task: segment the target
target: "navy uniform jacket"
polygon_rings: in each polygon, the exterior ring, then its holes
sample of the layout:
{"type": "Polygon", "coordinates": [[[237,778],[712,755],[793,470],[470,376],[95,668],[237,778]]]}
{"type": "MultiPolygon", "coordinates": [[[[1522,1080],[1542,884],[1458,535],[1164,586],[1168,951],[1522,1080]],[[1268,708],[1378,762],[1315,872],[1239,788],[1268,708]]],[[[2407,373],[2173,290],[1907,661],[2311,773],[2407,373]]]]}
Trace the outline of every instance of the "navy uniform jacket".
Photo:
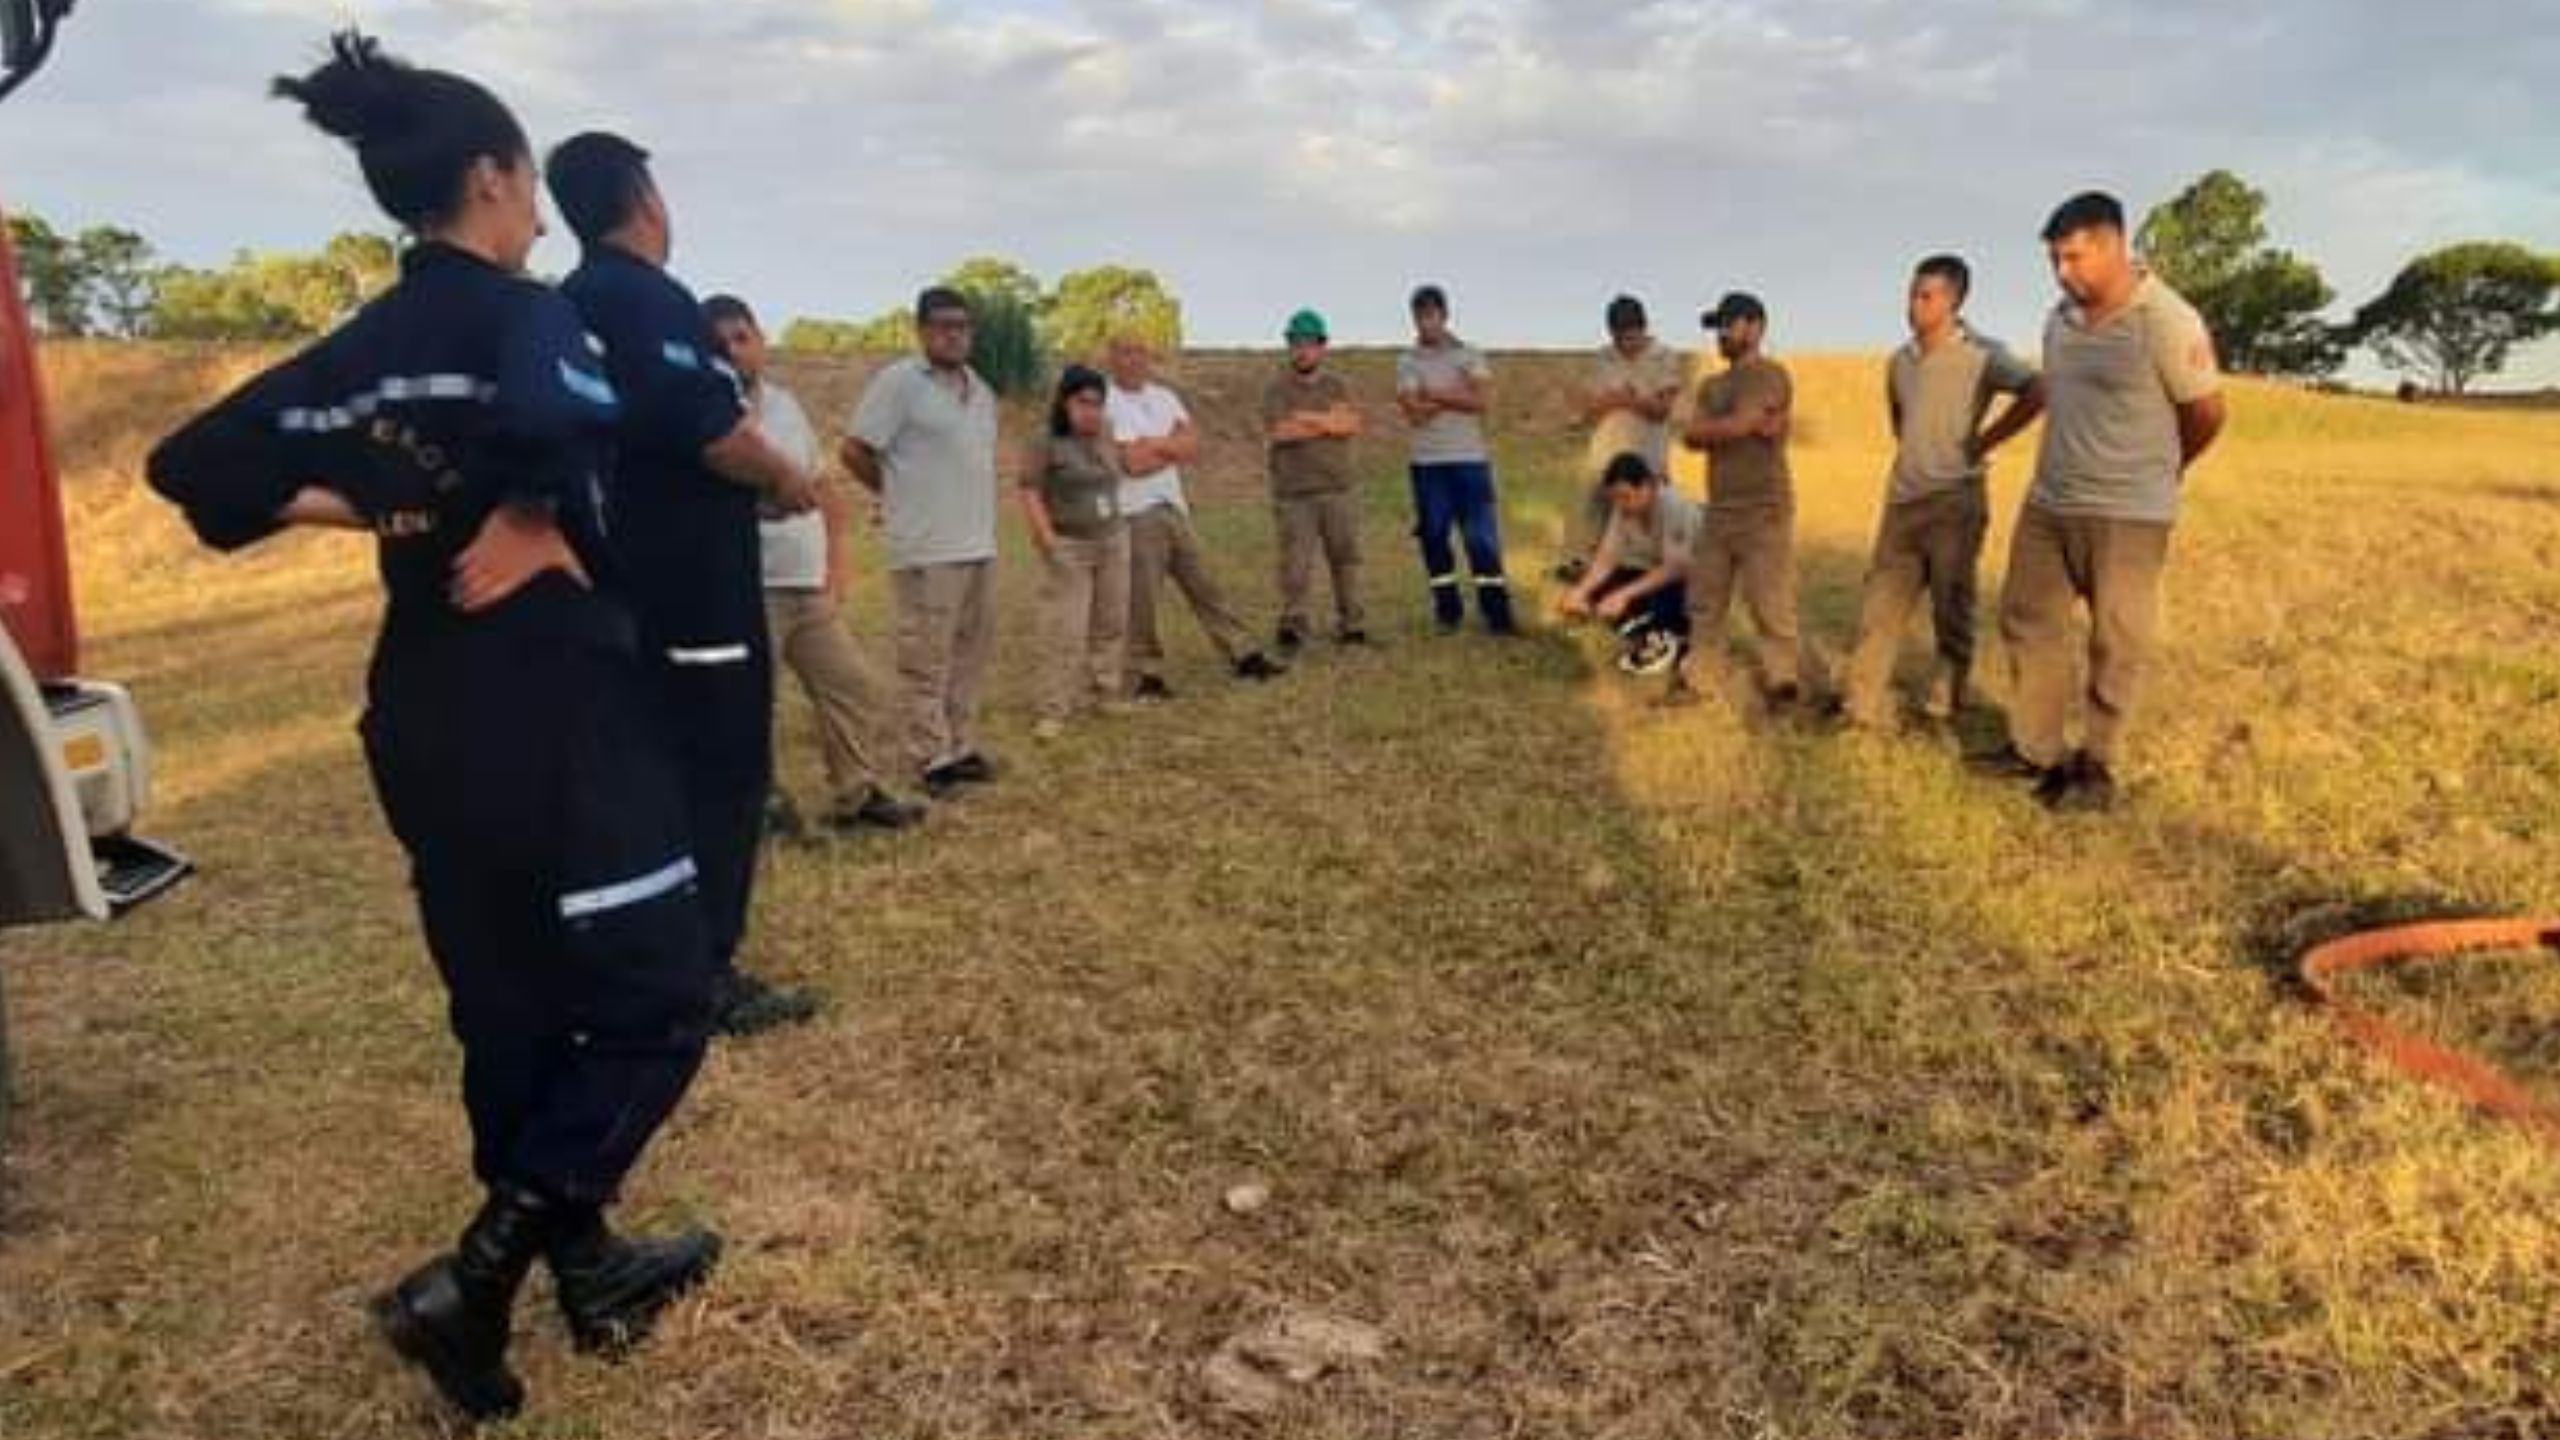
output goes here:
{"type": "Polygon", "coordinates": [[[305,485],[343,495],[377,533],[386,601],[382,648],[454,635],[508,633],[579,639],[628,650],[632,644],[631,619],[618,602],[559,573],[546,574],[488,613],[466,617],[448,598],[453,562],[501,502],[549,509],[592,580],[608,593],[618,578],[601,469],[618,409],[615,393],[574,309],[555,292],[456,248],[425,241],[404,255],[402,280],[337,331],[252,381],[160,443],[148,461],[149,483],[181,507],[203,541],[223,550],[247,546],[281,529],[277,513],[305,485]]]}
{"type": "Polygon", "coordinates": [[[739,383],[689,291],[664,271],[611,246],[592,247],[561,288],[604,347],[605,369],[622,401],[611,480],[619,552],[651,660],[665,661],[674,650],[703,663],[764,653],[758,493],[709,469],[702,452],[736,428],[747,415],[739,383]]]}

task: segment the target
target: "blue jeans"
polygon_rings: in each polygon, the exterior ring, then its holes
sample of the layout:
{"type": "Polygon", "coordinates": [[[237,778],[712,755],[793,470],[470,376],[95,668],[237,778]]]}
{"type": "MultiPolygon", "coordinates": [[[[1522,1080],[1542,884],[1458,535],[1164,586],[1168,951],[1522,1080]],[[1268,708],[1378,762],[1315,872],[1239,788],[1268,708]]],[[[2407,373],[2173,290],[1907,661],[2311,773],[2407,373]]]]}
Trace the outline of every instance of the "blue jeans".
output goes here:
{"type": "Polygon", "coordinates": [[[1410,472],[1415,497],[1416,533],[1431,589],[1435,620],[1451,628],[1464,621],[1464,603],[1449,535],[1453,528],[1459,532],[1476,589],[1479,612],[1489,630],[1508,633],[1513,627],[1510,598],[1504,573],[1493,472],[1488,461],[1412,464],[1410,472]]]}

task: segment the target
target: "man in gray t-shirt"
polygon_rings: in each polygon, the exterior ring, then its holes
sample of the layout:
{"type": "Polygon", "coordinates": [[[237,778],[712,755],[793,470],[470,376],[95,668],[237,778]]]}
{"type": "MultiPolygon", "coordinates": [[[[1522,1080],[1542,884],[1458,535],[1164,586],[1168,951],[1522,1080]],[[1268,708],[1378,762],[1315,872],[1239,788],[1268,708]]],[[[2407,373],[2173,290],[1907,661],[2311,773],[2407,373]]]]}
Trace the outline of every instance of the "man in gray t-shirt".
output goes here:
{"type": "Polygon", "coordinates": [[[1482,420],[1491,397],[1491,370],[1481,354],[1449,331],[1449,301],[1439,286],[1425,284],[1414,292],[1410,305],[1417,336],[1415,345],[1400,355],[1397,365],[1397,399],[1411,430],[1410,470],[1417,518],[1416,531],[1432,595],[1435,620],[1444,633],[1454,633],[1463,623],[1464,607],[1450,531],[1459,531],[1475,586],[1479,613],[1489,633],[1508,635],[1515,631],[1502,554],[1494,478],[1482,420]]]}
{"type": "Polygon", "coordinates": [[[2226,416],[2211,336],[2193,307],[2132,259],[2121,207],[2112,197],[2091,192],[2070,200],[2050,219],[2043,235],[2064,297],[2046,326],[2044,364],[2049,409],[2036,475],[2015,532],[2002,602],[2001,631],[2016,677],[2010,708],[2011,746],[1985,763],[1996,772],[2036,778],[2038,799],[2057,810],[2104,810],[2116,798],[2111,764],[2155,643],[2160,583],[2185,472],[2217,438],[2226,416]],[[2068,748],[2065,725],[2077,666],[2071,623],[2075,603],[2089,610],[2085,734],[2079,750],[2068,748]]]}
{"type": "Polygon", "coordinates": [[[939,285],[922,293],[916,311],[921,355],[891,363],[870,380],[851,424],[841,457],[857,481],[881,496],[890,552],[896,656],[906,718],[906,749],[929,794],[938,799],[994,778],[994,765],[977,749],[975,727],[994,630],[998,414],[995,393],[968,363],[975,323],[967,297],[939,285]]]}
{"type": "Polygon", "coordinates": [[[1938,660],[1927,709],[1934,718],[1951,719],[1964,702],[1974,650],[1976,573],[1988,521],[1987,466],[1990,454],[2032,422],[2044,406],[2036,370],[1999,343],[1973,332],[1960,316],[1970,285],[1970,269],[1957,255],[1934,255],[1917,265],[1908,293],[1907,316],[1913,339],[1890,357],[1887,375],[1888,411],[1897,445],[1887,498],[1862,596],[1859,630],[1843,700],[1844,715],[1854,724],[1881,727],[1891,723],[1890,679],[1910,613],[1924,592],[1929,596],[1938,660]],[[2004,394],[2012,400],[1986,428],[1992,404],[2004,394]]]}

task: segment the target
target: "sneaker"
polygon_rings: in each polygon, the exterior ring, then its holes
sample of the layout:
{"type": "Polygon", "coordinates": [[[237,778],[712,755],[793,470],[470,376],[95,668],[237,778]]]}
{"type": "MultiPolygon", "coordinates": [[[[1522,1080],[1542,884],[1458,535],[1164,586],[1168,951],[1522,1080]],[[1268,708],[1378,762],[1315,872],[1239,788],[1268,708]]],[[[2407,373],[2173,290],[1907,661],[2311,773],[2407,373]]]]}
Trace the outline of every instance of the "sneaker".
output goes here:
{"type": "MultiPolygon", "coordinates": [[[[1133,688],[1132,698],[1143,704],[1162,703],[1174,699],[1174,690],[1160,677],[1152,674],[1139,676],[1133,688]]],[[[1259,659],[1258,653],[1250,658],[1259,659]]]]}
{"type": "Polygon", "coordinates": [[[1354,627],[1341,630],[1337,636],[1337,643],[1345,647],[1369,647],[1374,644],[1365,629],[1354,627]]]}
{"type": "Polygon", "coordinates": [[[1661,674],[1675,666],[1679,658],[1678,647],[1672,637],[1658,630],[1647,629],[1632,638],[1618,660],[1618,668],[1628,675],[1645,676],[1661,674]]]}
{"type": "Polygon", "coordinates": [[[1302,629],[1292,624],[1284,624],[1275,632],[1275,648],[1285,657],[1294,657],[1304,648],[1306,637],[1302,629]]]}
{"type": "Polygon", "coordinates": [[[984,785],[994,783],[999,772],[993,761],[980,752],[973,751],[949,763],[946,767],[962,785],[984,785]]]}
{"type": "Polygon", "coordinates": [[[925,806],[897,798],[874,784],[857,802],[839,804],[820,820],[821,827],[838,835],[874,830],[894,832],[911,828],[923,822],[926,816],[925,806]]]}
{"type": "Polygon", "coordinates": [[[1235,662],[1233,668],[1238,679],[1261,682],[1275,679],[1285,674],[1287,667],[1256,651],[1246,655],[1235,662]]]}
{"type": "Polygon", "coordinates": [[[2056,814],[2102,814],[2112,810],[2117,802],[2117,787],[2110,771],[2104,763],[2080,752],[2064,765],[2055,767],[2037,787],[2036,799],[2056,814]]]}
{"type": "Polygon", "coordinates": [[[2014,743],[2008,743],[1994,751],[1972,754],[1963,758],[1967,768],[1987,778],[2002,780],[2037,782],[2040,786],[2051,775],[2059,772],[2061,767],[2049,767],[2035,761],[2017,749],[2014,743]]]}
{"type": "Polygon", "coordinates": [[[715,982],[713,1022],[714,1033],[740,1038],[811,1020],[821,1007],[814,993],[801,989],[777,987],[733,967],[715,982]]]}

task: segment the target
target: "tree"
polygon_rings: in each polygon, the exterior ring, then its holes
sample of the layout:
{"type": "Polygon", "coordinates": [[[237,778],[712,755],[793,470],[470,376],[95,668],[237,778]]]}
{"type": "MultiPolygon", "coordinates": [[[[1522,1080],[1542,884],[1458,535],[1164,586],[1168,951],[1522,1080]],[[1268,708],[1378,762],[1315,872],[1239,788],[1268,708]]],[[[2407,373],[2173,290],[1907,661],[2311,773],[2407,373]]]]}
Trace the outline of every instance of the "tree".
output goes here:
{"type": "Polygon", "coordinates": [[[2386,291],[2358,311],[2350,327],[2355,342],[2371,349],[2389,368],[2422,375],[2441,392],[2460,395],[2477,379],[2503,369],[2512,347],[2560,330],[2560,309],[2554,306],[2555,292],[2560,292],[2560,257],[2547,256],[2511,242],[2472,242],[2451,246],[2413,260],[2400,271],[2386,291]]]}
{"type": "Polygon", "coordinates": [[[2344,361],[2345,340],[2317,317],[2336,297],[2314,264],[2289,252],[2267,247],[2266,196],[2230,172],[2217,169],[2199,178],[2176,197],[2152,210],[2139,228],[2137,244],[2154,273],[2189,299],[2203,316],[2227,368],[2247,373],[2327,374],[2344,361]]]}
{"type": "Polygon", "coordinates": [[[118,227],[98,226],[84,230],[75,243],[86,305],[96,326],[119,337],[134,338],[145,333],[156,304],[158,270],[152,248],[139,234],[118,227]]]}
{"type": "Polygon", "coordinates": [[[1179,348],[1183,335],[1181,306],[1152,270],[1108,264],[1063,275],[1050,297],[1046,318],[1048,341],[1058,354],[1090,357],[1117,335],[1134,334],[1162,349],[1179,348]]]}
{"type": "Polygon", "coordinates": [[[1012,397],[1033,394],[1043,382],[1047,360],[1034,308],[1012,292],[970,293],[974,327],[970,364],[1000,396],[1012,397]]]}
{"type": "Polygon", "coordinates": [[[272,340],[298,338],[309,333],[295,312],[276,302],[258,286],[247,256],[228,269],[202,271],[174,265],[159,272],[149,333],[156,338],[187,340],[272,340]]]}
{"type": "Polygon", "coordinates": [[[1043,288],[1037,276],[1013,261],[991,256],[977,256],[964,259],[945,276],[942,283],[975,297],[1012,299],[1036,319],[1044,309],[1043,288]]]}
{"type": "Polygon", "coordinates": [[[392,237],[370,232],[346,232],[333,237],[324,248],[321,258],[348,276],[348,292],[359,306],[387,291],[399,279],[400,259],[398,245],[392,237]]]}
{"type": "Polygon", "coordinates": [[[783,349],[812,353],[843,354],[904,352],[914,345],[912,313],[903,308],[890,310],[868,320],[859,322],[813,317],[794,318],[782,331],[780,342],[783,349]]]}
{"type": "Polygon", "coordinates": [[[91,330],[85,276],[76,240],[62,235],[39,216],[14,214],[8,221],[11,246],[16,256],[21,286],[21,297],[38,329],[50,337],[79,337],[91,330]]]}

